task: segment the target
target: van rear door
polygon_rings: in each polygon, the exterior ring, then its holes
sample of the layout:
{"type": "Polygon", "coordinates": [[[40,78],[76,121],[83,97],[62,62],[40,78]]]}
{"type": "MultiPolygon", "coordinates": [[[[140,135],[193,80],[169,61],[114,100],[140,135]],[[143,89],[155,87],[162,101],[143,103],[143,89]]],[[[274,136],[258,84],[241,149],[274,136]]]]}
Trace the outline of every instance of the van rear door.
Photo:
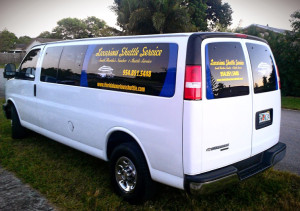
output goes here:
{"type": "Polygon", "coordinates": [[[252,113],[252,94],[251,90],[252,86],[251,81],[252,78],[247,57],[247,51],[243,40],[236,38],[211,38],[203,41],[201,54],[206,56],[202,56],[203,82],[206,82],[206,88],[203,93],[203,117],[202,125],[203,129],[202,144],[202,172],[213,170],[250,157],[251,153],[252,129],[253,116],[252,113]]]}
{"type": "Polygon", "coordinates": [[[250,60],[251,66],[251,70],[253,78],[253,88],[254,92],[253,97],[253,124],[252,147],[252,151],[251,155],[257,154],[271,147],[277,143],[279,139],[280,124],[281,112],[280,90],[278,81],[279,77],[278,77],[274,58],[269,47],[266,43],[255,41],[247,40],[246,45],[250,60]]]}

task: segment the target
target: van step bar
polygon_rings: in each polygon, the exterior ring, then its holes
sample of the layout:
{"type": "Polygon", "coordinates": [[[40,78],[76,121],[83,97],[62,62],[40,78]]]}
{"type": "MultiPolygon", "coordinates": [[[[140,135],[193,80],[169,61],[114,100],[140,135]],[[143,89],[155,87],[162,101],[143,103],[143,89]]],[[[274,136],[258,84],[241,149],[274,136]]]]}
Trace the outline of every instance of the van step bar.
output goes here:
{"type": "Polygon", "coordinates": [[[283,159],[286,153],[286,144],[280,142],[275,145],[269,149],[261,153],[249,158],[244,160],[222,168],[201,174],[195,175],[185,175],[185,182],[184,186],[187,191],[190,192],[190,184],[195,187],[197,183],[200,187],[201,187],[207,184],[211,184],[219,181],[233,175],[237,175],[240,180],[244,180],[271,167],[283,159]]]}
{"type": "Polygon", "coordinates": [[[248,166],[242,165],[244,164],[243,160],[235,165],[237,167],[238,171],[238,175],[241,181],[248,178],[271,167],[275,165],[277,163],[284,158],[286,151],[286,144],[280,142],[271,148],[253,157],[255,162],[251,164],[253,165],[248,166]]]}

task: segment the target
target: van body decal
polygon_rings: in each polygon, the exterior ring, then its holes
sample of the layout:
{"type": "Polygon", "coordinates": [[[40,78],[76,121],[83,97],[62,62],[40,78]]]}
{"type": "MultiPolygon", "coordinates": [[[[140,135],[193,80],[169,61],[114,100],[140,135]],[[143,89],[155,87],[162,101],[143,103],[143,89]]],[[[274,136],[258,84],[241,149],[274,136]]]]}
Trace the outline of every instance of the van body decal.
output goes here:
{"type": "Polygon", "coordinates": [[[177,61],[178,49],[178,45],[173,43],[170,43],[169,46],[169,61],[166,78],[162,89],[160,95],[161,96],[167,97],[171,97],[173,96],[175,91],[176,73],[177,61]]]}
{"type": "Polygon", "coordinates": [[[80,84],[80,86],[87,87],[88,87],[87,74],[88,65],[90,58],[93,53],[95,48],[96,48],[96,45],[89,45],[87,50],[85,56],[82,68],[80,84]]]}
{"type": "Polygon", "coordinates": [[[208,45],[206,45],[205,48],[205,56],[206,54],[205,58],[206,62],[205,60],[206,66],[206,95],[207,99],[214,99],[214,97],[211,81],[211,75],[209,63],[209,58],[208,45]]]}
{"type": "Polygon", "coordinates": [[[178,49],[178,45],[174,43],[130,43],[128,44],[117,44],[89,46],[84,60],[83,69],[81,77],[81,85],[92,88],[104,89],[128,92],[165,97],[172,97],[175,92],[176,72],[178,49]]]}

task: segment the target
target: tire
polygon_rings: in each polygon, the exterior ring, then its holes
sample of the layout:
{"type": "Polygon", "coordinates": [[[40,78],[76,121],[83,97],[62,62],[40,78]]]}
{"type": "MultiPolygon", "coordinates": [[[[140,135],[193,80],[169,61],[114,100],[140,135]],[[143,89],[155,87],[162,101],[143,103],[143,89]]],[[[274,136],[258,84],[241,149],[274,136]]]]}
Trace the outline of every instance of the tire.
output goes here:
{"type": "Polygon", "coordinates": [[[112,184],[118,195],[119,195],[125,200],[133,204],[138,204],[148,200],[152,198],[154,194],[155,190],[155,184],[152,180],[149,171],[146,160],[142,152],[138,146],[134,143],[125,143],[118,146],[113,150],[110,161],[111,180],[112,184]]]}
{"type": "Polygon", "coordinates": [[[12,132],[11,134],[13,139],[20,139],[25,138],[27,134],[27,130],[21,125],[19,117],[16,109],[14,105],[12,105],[11,108],[11,118],[12,132]]]}

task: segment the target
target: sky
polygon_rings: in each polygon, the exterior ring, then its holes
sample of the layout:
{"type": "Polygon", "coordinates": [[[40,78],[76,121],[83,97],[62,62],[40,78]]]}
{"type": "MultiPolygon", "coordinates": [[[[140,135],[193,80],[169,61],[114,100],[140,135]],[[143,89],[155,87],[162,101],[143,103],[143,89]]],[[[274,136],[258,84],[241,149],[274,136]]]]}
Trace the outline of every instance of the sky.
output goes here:
{"type": "MultiPolygon", "coordinates": [[[[94,16],[105,21],[109,26],[116,27],[116,15],[109,9],[113,4],[113,0],[0,0],[0,31],[6,28],[8,30],[16,34],[18,37],[26,35],[34,38],[44,31],[51,31],[56,25],[57,21],[69,17],[83,19],[89,16],[94,16]]],[[[224,0],[221,2],[225,2],[229,3],[233,10],[232,19],[233,17],[233,23],[231,27],[237,27],[240,22],[242,27],[244,27],[254,23],[264,25],[268,25],[272,27],[291,30],[289,19],[291,14],[295,11],[300,9],[300,0],[232,0],[224,0]]]]}
{"type": "Polygon", "coordinates": [[[252,24],[268,25],[272,27],[283,29],[290,30],[292,29],[290,25],[290,15],[297,10],[300,10],[300,0],[241,0],[224,0],[221,2],[226,2],[230,4],[233,11],[232,17],[233,19],[233,23],[231,27],[238,27],[240,20],[242,27],[248,26],[252,24]]]}

